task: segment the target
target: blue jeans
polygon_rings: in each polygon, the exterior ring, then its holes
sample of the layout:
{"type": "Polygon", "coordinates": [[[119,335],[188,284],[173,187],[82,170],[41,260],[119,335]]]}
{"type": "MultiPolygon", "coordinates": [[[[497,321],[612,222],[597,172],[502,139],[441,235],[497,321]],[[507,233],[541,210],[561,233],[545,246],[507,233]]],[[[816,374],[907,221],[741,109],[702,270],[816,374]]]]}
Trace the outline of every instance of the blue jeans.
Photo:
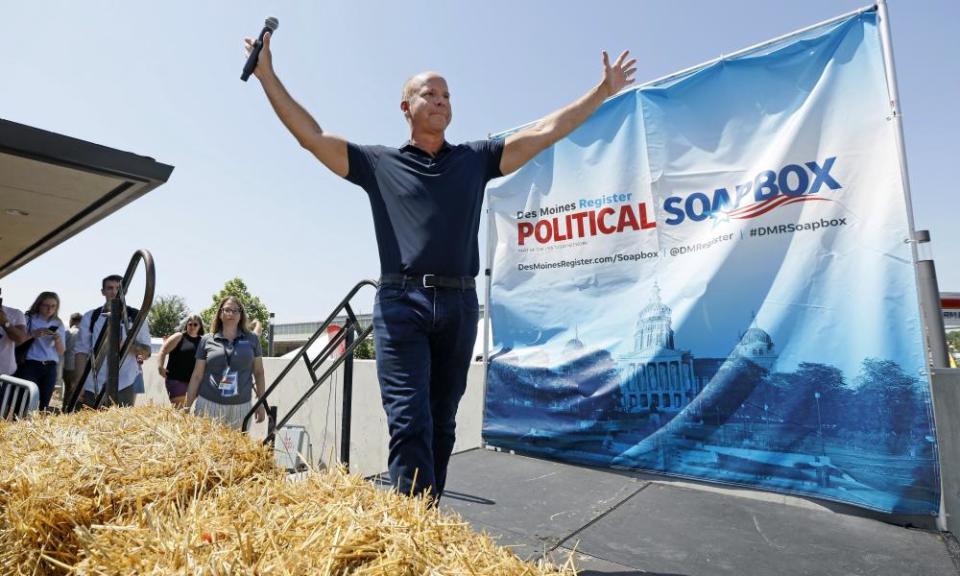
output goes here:
{"type": "Polygon", "coordinates": [[[45,364],[38,361],[27,360],[18,366],[15,376],[34,382],[37,386],[39,390],[39,410],[46,410],[48,407],[57,382],[58,364],[55,362],[45,364]]]}
{"type": "Polygon", "coordinates": [[[479,311],[476,289],[426,288],[408,285],[382,285],[377,292],[373,314],[376,361],[383,405],[387,416],[390,437],[388,462],[391,481],[400,493],[417,495],[426,492],[438,498],[443,493],[447,467],[454,445],[457,407],[466,387],[467,374],[476,337],[479,311]]]}

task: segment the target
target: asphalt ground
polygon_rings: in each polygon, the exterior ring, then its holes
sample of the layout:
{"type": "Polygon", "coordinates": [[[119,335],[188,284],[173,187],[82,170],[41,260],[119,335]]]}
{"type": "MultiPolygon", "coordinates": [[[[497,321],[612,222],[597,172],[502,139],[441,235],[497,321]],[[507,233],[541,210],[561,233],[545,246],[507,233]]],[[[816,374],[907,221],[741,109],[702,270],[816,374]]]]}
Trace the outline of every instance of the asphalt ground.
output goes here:
{"type": "Polygon", "coordinates": [[[452,456],[446,490],[441,506],[457,511],[478,530],[483,530],[525,558],[547,557],[561,564],[572,554],[581,574],[652,574],[665,576],[750,575],[793,575],[960,576],[960,556],[954,535],[888,523],[889,517],[847,506],[766,492],[720,486],[647,474],[626,474],[615,471],[588,468],[479,448],[452,456]]]}

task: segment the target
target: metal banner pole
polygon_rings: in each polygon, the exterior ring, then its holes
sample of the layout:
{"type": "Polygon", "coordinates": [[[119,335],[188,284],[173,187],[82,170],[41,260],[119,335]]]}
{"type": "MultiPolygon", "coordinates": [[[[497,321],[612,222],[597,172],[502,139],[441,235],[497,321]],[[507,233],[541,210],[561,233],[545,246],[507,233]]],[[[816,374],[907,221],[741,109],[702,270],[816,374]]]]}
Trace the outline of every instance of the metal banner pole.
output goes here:
{"type": "Polygon", "coordinates": [[[920,230],[915,233],[915,238],[918,245],[919,260],[917,266],[920,283],[921,309],[930,349],[930,361],[933,368],[949,368],[949,352],[945,335],[945,330],[934,261],[927,245],[930,241],[929,230],[920,230]]]}
{"type": "MultiPolygon", "coordinates": [[[[899,98],[889,24],[889,18],[885,0],[881,0],[877,3],[879,30],[888,90],[891,118],[895,126],[894,136],[900,161],[901,182],[904,192],[908,216],[909,228],[912,236],[915,230],[907,161],[905,150],[899,98]]],[[[916,249],[914,245],[914,257],[916,261],[916,249]]]]}
{"type": "Polygon", "coordinates": [[[918,256],[918,243],[929,242],[929,232],[918,233],[915,229],[908,169],[895,68],[888,14],[885,0],[881,0],[877,3],[880,36],[886,75],[891,114],[891,119],[895,126],[894,135],[900,163],[901,184],[904,192],[910,236],[906,241],[910,242],[912,250],[918,289],[918,306],[922,312],[928,309],[936,311],[937,320],[934,325],[929,325],[930,314],[923,314],[925,327],[924,332],[927,347],[934,359],[934,367],[946,367],[946,344],[939,301],[939,295],[932,258],[925,259],[921,262],[918,256]]]}
{"type": "MultiPolygon", "coordinates": [[[[481,405],[484,410],[480,413],[485,415],[485,407],[489,366],[491,323],[491,305],[492,271],[496,240],[495,227],[491,210],[488,203],[486,212],[487,224],[487,261],[484,273],[485,291],[483,313],[483,360],[481,405]]],[[[481,445],[485,446],[485,442],[481,441],[481,445]]],[[[483,424],[481,416],[481,428],[483,424]]]]}
{"type": "MultiPolygon", "coordinates": [[[[488,247],[487,264],[484,273],[485,293],[484,298],[483,321],[483,360],[485,369],[489,362],[491,323],[490,307],[491,299],[492,278],[493,256],[495,241],[493,237],[495,231],[493,223],[493,219],[489,207],[487,211],[488,232],[487,237],[488,247]]],[[[486,378],[484,375],[484,391],[486,378]]]]}
{"type": "MultiPolygon", "coordinates": [[[[894,135],[900,163],[901,181],[905,199],[910,237],[905,239],[911,246],[918,290],[917,297],[924,324],[922,332],[929,351],[936,357],[938,348],[946,348],[939,302],[939,296],[932,259],[922,266],[918,261],[918,242],[929,242],[929,234],[919,235],[915,230],[907,161],[905,149],[899,98],[886,0],[878,0],[877,5],[880,37],[886,76],[891,115],[891,119],[895,126],[894,135]],[[933,306],[939,319],[939,331],[928,323],[933,306]]],[[[938,529],[947,530],[945,502],[943,496],[943,480],[941,476],[941,491],[940,512],[937,519],[938,529]]]]}

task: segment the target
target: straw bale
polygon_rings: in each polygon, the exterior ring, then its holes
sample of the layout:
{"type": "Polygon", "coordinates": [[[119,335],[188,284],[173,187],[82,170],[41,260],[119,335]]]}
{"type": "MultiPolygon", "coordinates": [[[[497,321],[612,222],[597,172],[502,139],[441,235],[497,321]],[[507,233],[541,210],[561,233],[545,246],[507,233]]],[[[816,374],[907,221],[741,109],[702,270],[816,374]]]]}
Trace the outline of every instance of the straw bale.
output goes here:
{"type": "Polygon", "coordinates": [[[62,565],[74,564],[78,547],[78,528],[113,524],[135,516],[152,503],[187,503],[216,486],[233,483],[273,469],[272,455],[258,443],[206,419],[193,417],[168,408],[150,406],[52,416],[41,416],[28,420],[0,425],[0,571],[4,574],[63,574],[62,565]]]}
{"type": "Polygon", "coordinates": [[[312,574],[402,575],[425,574],[506,575],[573,574],[572,565],[560,569],[526,563],[485,535],[476,533],[458,516],[431,508],[423,499],[402,497],[338,470],[308,473],[302,480],[292,481],[273,464],[272,456],[259,442],[207,419],[194,417],[166,408],[148,406],[38,418],[13,424],[0,422],[0,574],[76,574],[80,575],[175,574],[312,574]]]}
{"type": "Polygon", "coordinates": [[[523,561],[507,548],[497,546],[489,536],[475,533],[460,517],[431,508],[422,498],[409,498],[377,488],[360,478],[333,470],[309,473],[304,480],[293,482],[274,476],[262,476],[241,485],[224,486],[192,502],[185,510],[146,508],[134,522],[122,527],[98,527],[89,529],[76,573],[83,575],[122,574],[288,574],[419,575],[423,574],[512,575],[574,574],[572,567],[560,570],[523,561]]]}

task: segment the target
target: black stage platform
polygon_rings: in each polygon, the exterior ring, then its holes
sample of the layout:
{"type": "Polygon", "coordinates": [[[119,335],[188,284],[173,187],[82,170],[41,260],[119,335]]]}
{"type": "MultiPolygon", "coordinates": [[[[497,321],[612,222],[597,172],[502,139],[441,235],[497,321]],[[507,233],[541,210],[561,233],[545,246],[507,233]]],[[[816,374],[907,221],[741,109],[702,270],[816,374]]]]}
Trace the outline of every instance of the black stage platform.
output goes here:
{"type": "Polygon", "coordinates": [[[559,563],[575,548],[575,563],[582,574],[643,574],[696,576],[719,575],[922,575],[939,576],[960,575],[956,540],[950,535],[886,524],[856,509],[778,494],[716,486],[652,475],[619,474],[615,471],[591,469],[477,448],[452,457],[443,507],[457,511],[478,530],[484,530],[525,557],[535,558],[546,554],[559,563]]]}

